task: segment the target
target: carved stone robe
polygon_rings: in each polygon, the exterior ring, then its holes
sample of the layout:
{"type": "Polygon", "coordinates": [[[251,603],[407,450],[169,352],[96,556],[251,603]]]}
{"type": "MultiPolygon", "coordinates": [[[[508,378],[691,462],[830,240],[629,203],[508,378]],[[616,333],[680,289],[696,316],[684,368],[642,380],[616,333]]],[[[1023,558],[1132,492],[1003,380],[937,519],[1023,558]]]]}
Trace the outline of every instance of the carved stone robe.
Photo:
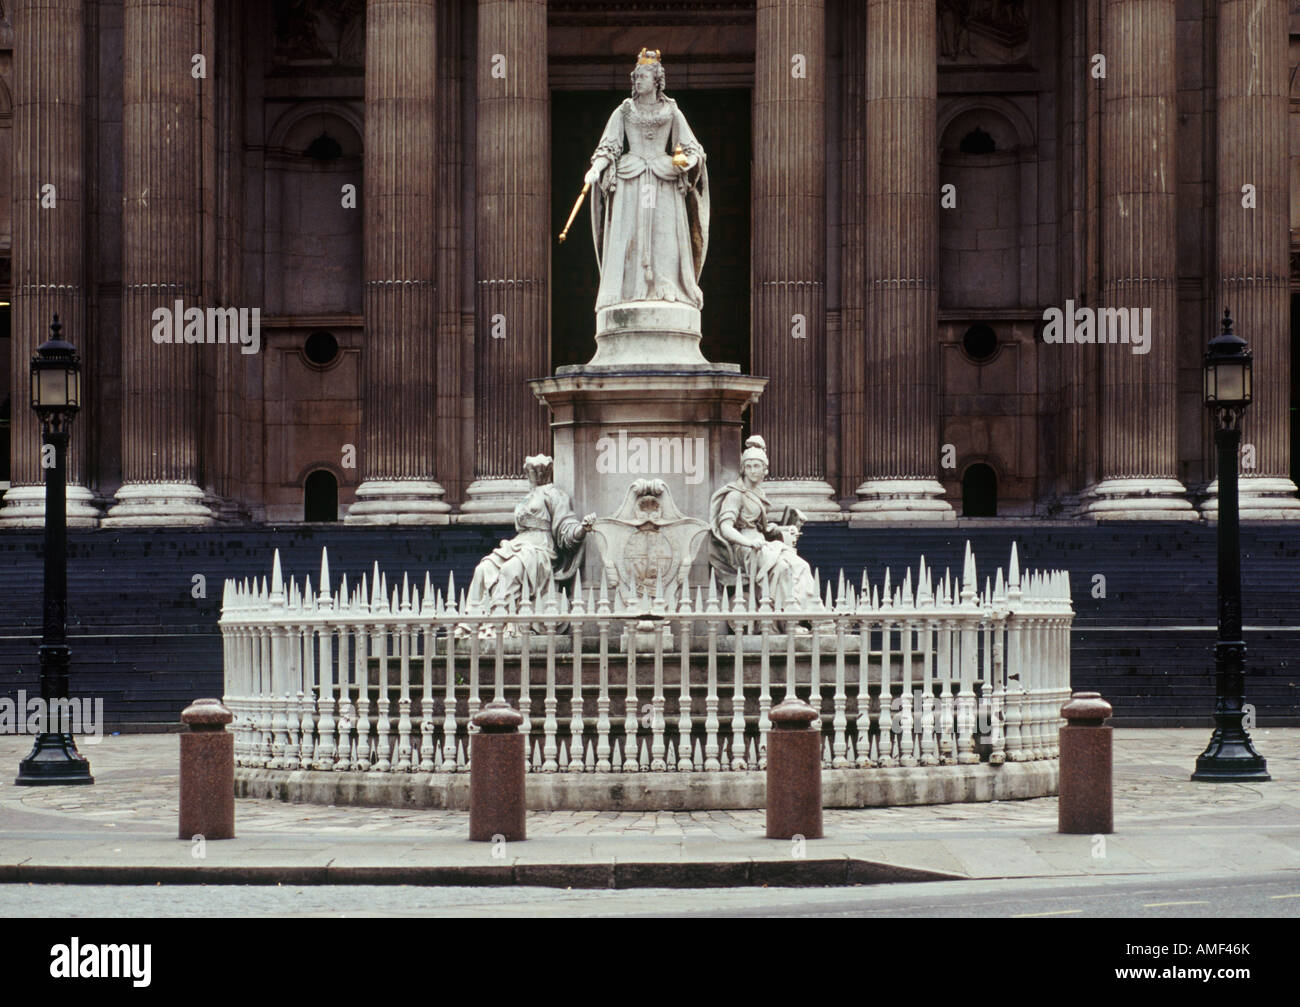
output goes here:
{"type": "Polygon", "coordinates": [[[673,99],[664,97],[656,109],[644,113],[630,97],[612,113],[592,160],[601,155],[611,158],[591,199],[593,234],[601,277],[596,309],[630,301],[659,300],[682,302],[701,309],[703,298],[698,281],[707,251],[709,216],[709,196],[705,154],[673,99]],[[698,156],[698,164],[683,173],[672,162],[672,154],[679,143],[685,154],[698,156]]]}

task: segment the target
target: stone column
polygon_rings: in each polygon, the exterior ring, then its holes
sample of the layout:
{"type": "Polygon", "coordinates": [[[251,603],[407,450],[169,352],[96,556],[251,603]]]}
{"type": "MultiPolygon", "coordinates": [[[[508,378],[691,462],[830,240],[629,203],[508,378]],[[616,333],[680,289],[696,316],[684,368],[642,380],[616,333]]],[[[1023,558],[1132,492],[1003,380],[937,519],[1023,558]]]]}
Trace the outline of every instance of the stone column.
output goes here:
{"type": "Polygon", "coordinates": [[[798,506],[809,518],[840,515],[835,491],[826,481],[826,374],[825,281],[826,210],[825,187],[826,95],[825,19],[823,0],[759,0],[757,8],[752,202],[753,372],[774,378],[752,413],[751,430],[767,439],[772,474],[763,486],[772,504],[798,506]]]}
{"type": "Polygon", "coordinates": [[[123,402],[123,484],[103,525],[209,525],[214,519],[200,487],[200,354],[212,350],[230,353],[230,348],[184,343],[181,333],[184,312],[200,307],[200,237],[196,227],[200,196],[200,82],[191,76],[191,54],[200,51],[199,0],[126,0],[124,7],[123,140],[123,314],[121,335],[123,402]],[[155,311],[161,307],[173,313],[171,332],[156,329],[155,311]],[[164,335],[174,336],[174,342],[156,342],[164,335]]]}
{"type": "Polygon", "coordinates": [[[1105,0],[1102,50],[1106,56],[1101,132],[1102,222],[1102,308],[1151,308],[1146,353],[1134,353],[1131,344],[1061,345],[1060,353],[1095,354],[1100,361],[1099,438],[1099,481],[1083,491],[1084,515],[1101,519],[1196,520],[1196,516],[1177,477],[1176,358],[1178,323],[1176,256],[1176,29],[1174,0],[1105,0]]]}
{"type": "Polygon", "coordinates": [[[547,375],[550,360],[547,279],[549,256],[549,128],[545,0],[480,0],[478,5],[477,78],[477,151],[475,401],[476,446],[475,475],[462,510],[476,521],[512,521],[514,506],[529,487],[521,475],[524,457],[550,451],[551,439],[546,410],[525,382],[547,375]]]}
{"type": "Polygon", "coordinates": [[[864,399],[859,421],[866,429],[845,439],[863,446],[865,481],[855,490],[861,499],[851,507],[853,523],[874,520],[953,520],[955,515],[937,478],[939,458],[939,367],[937,321],[938,202],[938,158],[936,133],[937,65],[936,13],[934,0],[871,0],[867,9],[866,54],[864,246],[866,254],[862,374],[845,377],[864,399]]]}
{"type": "MultiPolygon", "coordinates": [[[[5,493],[0,522],[3,527],[41,527],[44,523],[44,473],[40,466],[41,426],[31,407],[29,369],[35,348],[51,337],[50,323],[57,312],[63,325],[62,337],[76,345],[83,362],[83,395],[92,399],[96,393],[90,366],[94,353],[84,311],[84,164],[83,160],[84,8],[82,0],[55,0],[43,3],[21,0],[13,6],[14,45],[13,56],[13,183],[11,394],[12,442],[11,488],[5,493]]],[[[70,527],[95,526],[99,515],[87,486],[85,409],[73,427],[69,454],[66,511],[70,527]]]]}
{"type": "Polygon", "coordinates": [[[450,507],[434,474],[437,453],[436,393],[437,259],[438,141],[437,88],[439,51],[436,43],[437,3],[432,0],[368,0],[366,15],[364,196],[364,313],[362,481],[345,521],[355,524],[446,524],[450,507]]]}
{"type": "MultiPolygon", "coordinates": [[[[1300,505],[1290,473],[1289,414],[1290,392],[1288,112],[1287,4],[1279,0],[1226,0],[1218,5],[1218,65],[1217,108],[1219,316],[1226,307],[1235,321],[1234,331],[1248,341],[1253,353],[1253,402],[1244,415],[1242,442],[1253,450],[1254,468],[1243,467],[1251,457],[1243,451],[1239,491],[1241,520],[1300,519],[1300,505]]],[[[1218,520],[1217,478],[1201,511],[1206,518],[1218,520]]],[[[1205,333],[1207,341],[1217,330],[1205,333]]]]}

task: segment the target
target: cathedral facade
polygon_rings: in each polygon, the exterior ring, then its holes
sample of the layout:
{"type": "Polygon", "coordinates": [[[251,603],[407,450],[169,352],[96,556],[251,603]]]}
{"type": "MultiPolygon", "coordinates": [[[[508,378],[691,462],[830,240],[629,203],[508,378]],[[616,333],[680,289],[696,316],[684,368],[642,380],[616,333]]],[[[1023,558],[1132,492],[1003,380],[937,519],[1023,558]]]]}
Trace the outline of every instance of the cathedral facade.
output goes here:
{"type": "Polygon", "coordinates": [[[1254,352],[1255,399],[1243,422],[1242,519],[1298,519],[1292,310],[1300,269],[1300,6],[1280,0],[753,0],[749,2],[462,0],[20,0],[0,4],[0,483],[0,529],[38,526],[44,518],[39,426],[30,406],[27,366],[56,312],[82,357],[85,406],[73,427],[68,517],[82,528],[345,521],[378,524],[508,523],[528,456],[551,451],[551,416],[527,383],[592,357],[598,275],[585,205],[566,243],[557,243],[605,125],[643,46],[660,51],[667,85],[708,156],[713,228],[702,276],[704,356],[770,380],[744,423],[769,444],[772,495],[821,520],[865,522],[991,517],[1200,521],[1217,513],[1213,438],[1202,399],[1201,358],[1226,309],[1254,352]]]}

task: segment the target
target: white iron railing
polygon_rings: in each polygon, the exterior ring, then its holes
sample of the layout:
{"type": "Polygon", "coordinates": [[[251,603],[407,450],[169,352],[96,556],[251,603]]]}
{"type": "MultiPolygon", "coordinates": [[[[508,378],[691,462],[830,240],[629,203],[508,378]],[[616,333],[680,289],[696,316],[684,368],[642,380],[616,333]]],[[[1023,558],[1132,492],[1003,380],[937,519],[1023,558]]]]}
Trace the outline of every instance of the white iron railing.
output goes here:
{"type": "Polygon", "coordinates": [[[640,605],[624,607],[602,586],[548,594],[536,610],[474,612],[449,578],[447,592],[413,588],[405,575],[398,590],[379,572],[333,591],[324,549],[317,589],[283,579],[277,550],[270,581],[225,583],[222,613],[226,703],[233,713],[237,765],[285,770],[409,772],[465,772],[471,719],[486,701],[503,697],[521,710],[530,772],[728,771],[765,769],[770,708],[793,690],[821,710],[826,768],[913,766],[1055,759],[1060,706],[1070,697],[1070,626],[1073,616],[1066,571],[1020,573],[1014,545],[1008,570],[977,591],[974,558],[968,542],[962,578],[935,579],[924,561],[892,588],[888,569],[881,587],[840,583],[823,612],[775,611],[742,581],[721,590],[715,584],[645,597],[640,605]],[[889,702],[879,702],[886,667],[889,702]]]}

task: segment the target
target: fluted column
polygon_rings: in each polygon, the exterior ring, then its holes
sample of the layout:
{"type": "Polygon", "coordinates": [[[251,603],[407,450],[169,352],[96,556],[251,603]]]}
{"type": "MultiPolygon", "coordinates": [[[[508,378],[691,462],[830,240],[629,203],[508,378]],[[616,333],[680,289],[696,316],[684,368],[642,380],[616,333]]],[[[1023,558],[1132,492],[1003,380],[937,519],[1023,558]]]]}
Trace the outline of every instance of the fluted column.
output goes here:
{"type": "Polygon", "coordinates": [[[480,520],[511,520],[515,504],[528,485],[521,475],[524,457],[549,451],[551,440],[547,411],[525,382],[549,372],[549,338],[547,280],[549,256],[549,131],[545,0],[479,0],[476,78],[477,102],[476,301],[475,479],[463,509],[480,520]]]}
{"type": "Polygon", "coordinates": [[[934,0],[871,0],[867,8],[866,55],[864,244],[865,248],[865,317],[863,374],[848,377],[862,390],[864,431],[849,438],[863,446],[865,481],[856,489],[861,500],[852,506],[853,520],[953,520],[954,513],[937,478],[939,455],[939,373],[937,319],[938,161],[936,133],[937,57],[934,0]]]}
{"type": "MultiPolygon", "coordinates": [[[[1240,468],[1240,516],[1242,520],[1300,519],[1300,505],[1290,471],[1290,400],[1288,110],[1287,4],[1281,0],[1223,0],[1218,6],[1217,163],[1219,313],[1227,307],[1235,322],[1234,331],[1248,341],[1253,353],[1253,402],[1244,415],[1242,441],[1253,455],[1254,467],[1240,468]]],[[[1217,478],[1201,511],[1207,518],[1218,519],[1217,478]]],[[[1207,459],[1214,456],[1212,444],[1206,448],[1207,459]]],[[[1251,457],[1243,452],[1243,466],[1251,457]]]]}
{"type": "Polygon", "coordinates": [[[183,342],[181,336],[183,312],[200,306],[200,233],[196,226],[200,196],[200,82],[191,76],[190,54],[200,51],[199,0],[126,0],[124,7],[123,127],[123,317],[122,321],[123,443],[123,484],[104,526],[209,524],[213,519],[200,488],[200,353],[231,350],[183,342]],[[155,309],[174,311],[180,301],[182,316],[174,318],[174,342],[155,342],[155,309]]]}
{"type": "Polygon", "coordinates": [[[865,126],[865,9],[859,4],[841,4],[841,76],[843,83],[841,125],[841,178],[840,219],[842,234],[840,289],[840,406],[839,431],[841,479],[838,488],[841,494],[851,494],[864,479],[865,450],[863,446],[865,432],[863,376],[865,347],[864,302],[865,249],[863,230],[863,196],[865,189],[865,156],[863,145],[865,126]]]}
{"type": "Polygon", "coordinates": [[[1174,0],[1105,0],[1103,42],[1107,71],[1103,87],[1101,168],[1102,186],[1102,308],[1150,308],[1150,328],[1145,337],[1146,352],[1135,352],[1137,344],[1061,345],[1062,353],[1095,353],[1101,362],[1099,483],[1084,490],[1085,515],[1099,519],[1154,520],[1196,519],[1177,478],[1176,397],[1177,304],[1176,275],[1176,29],[1174,0]]]}
{"type": "Polygon", "coordinates": [[[826,97],[825,16],[823,0],[758,0],[756,24],[752,217],[753,344],[751,365],[755,374],[776,376],[752,411],[751,431],[766,438],[772,473],[763,486],[772,504],[798,506],[809,517],[840,514],[835,492],[826,481],[825,183],[826,97]]]}
{"type": "Polygon", "coordinates": [[[368,0],[366,18],[364,192],[364,312],[362,481],[345,521],[364,524],[447,523],[449,508],[435,474],[438,455],[436,376],[437,289],[438,107],[437,3],[433,0],[368,0]]]}
{"type": "MultiPolygon", "coordinates": [[[[30,407],[29,363],[36,347],[50,338],[52,316],[59,314],[63,338],[77,346],[86,372],[93,357],[92,334],[86,326],[83,258],[85,209],[83,148],[84,62],[84,0],[21,0],[13,6],[13,188],[11,391],[11,486],[0,509],[0,526],[35,527],[45,523],[40,423],[30,407]]],[[[69,454],[66,511],[71,526],[94,526],[99,516],[86,486],[85,411],[79,424],[74,424],[69,454]]],[[[83,386],[90,397],[95,395],[94,382],[83,372],[83,386]]]]}

